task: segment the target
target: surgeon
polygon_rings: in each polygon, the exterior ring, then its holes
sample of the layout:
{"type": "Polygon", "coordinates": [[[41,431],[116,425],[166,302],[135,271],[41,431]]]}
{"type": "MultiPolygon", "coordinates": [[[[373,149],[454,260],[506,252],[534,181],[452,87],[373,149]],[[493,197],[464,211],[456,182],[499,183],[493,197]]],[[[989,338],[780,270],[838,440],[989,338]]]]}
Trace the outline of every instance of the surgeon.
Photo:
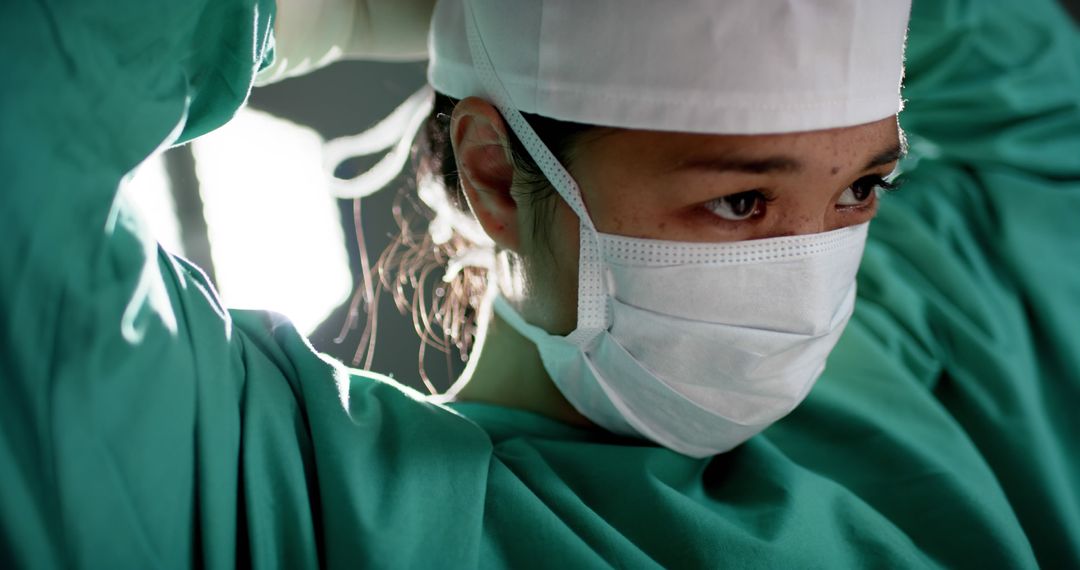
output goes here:
{"type": "MultiPolygon", "coordinates": [[[[449,0],[393,3],[145,2],[0,7],[0,53],[6,54],[0,104],[1,211],[7,214],[0,266],[0,567],[537,567],[1068,567],[1080,564],[1080,328],[1080,231],[1080,33],[1054,1],[914,4],[894,2],[682,2],[678,5],[605,1],[449,0]],[[200,269],[161,250],[128,203],[123,178],[149,156],[218,127],[242,104],[251,84],[302,72],[341,56],[406,57],[429,54],[429,87],[404,105],[395,152],[417,140],[418,196],[433,212],[430,240],[448,256],[448,307],[481,323],[467,372],[448,393],[427,398],[388,379],[322,358],[280,315],[224,309],[200,269]]],[[[348,183],[356,196],[371,193],[386,179],[379,172],[348,183]]]]}

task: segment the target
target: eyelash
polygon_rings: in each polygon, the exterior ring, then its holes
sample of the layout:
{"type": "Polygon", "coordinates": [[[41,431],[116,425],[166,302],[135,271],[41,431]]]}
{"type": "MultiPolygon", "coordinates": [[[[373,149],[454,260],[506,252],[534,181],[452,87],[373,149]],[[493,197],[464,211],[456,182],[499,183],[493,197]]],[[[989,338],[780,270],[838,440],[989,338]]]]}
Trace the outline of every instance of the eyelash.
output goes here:
{"type": "MultiPolygon", "coordinates": [[[[901,183],[899,180],[890,181],[877,174],[861,177],[843,191],[846,193],[857,188],[862,189],[866,189],[870,192],[876,192],[877,197],[897,190],[901,183]]],[[[855,204],[838,204],[839,207],[847,209],[857,209],[866,208],[874,202],[868,192],[867,197],[855,204]]]]}
{"type": "MultiPolygon", "coordinates": [[[[739,222],[762,217],[766,210],[767,205],[775,200],[776,196],[770,191],[763,189],[756,189],[728,195],[713,200],[703,205],[714,219],[718,219],[728,222],[739,222]],[[729,208],[734,201],[748,198],[754,200],[753,210],[741,218],[731,219],[723,216],[715,211],[727,204],[729,208]]],[[[901,179],[887,180],[879,174],[873,174],[862,177],[851,184],[845,191],[868,187],[870,191],[880,190],[880,195],[896,191],[901,186],[901,179]]],[[[874,202],[868,194],[865,199],[857,204],[839,205],[842,209],[864,209],[874,202]]]]}
{"type": "Polygon", "coordinates": [[[777,197],[771,192],[764,189],[754,189],[720,197],[710,201],[703,205],[704,209],[714,218],[729,222],[741,222],[764,215],[767,204],[773,202],[777,197]],[[743,199],[752,199],[753,209],[744,215],[739,213],[737,219],[730,219],[716,211],[726,206],[730,209],[733,204],[738,203],[743,206],[743,199]]]}

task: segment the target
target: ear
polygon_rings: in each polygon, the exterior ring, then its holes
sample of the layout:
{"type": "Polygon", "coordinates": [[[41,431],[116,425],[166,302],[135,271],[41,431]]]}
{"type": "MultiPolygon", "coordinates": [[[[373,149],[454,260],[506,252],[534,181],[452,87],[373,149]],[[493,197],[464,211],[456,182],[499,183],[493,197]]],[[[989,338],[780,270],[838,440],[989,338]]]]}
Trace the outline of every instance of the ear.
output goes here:
{"type": "Polygon", "coordinates": [[[457,103],[452,114],[450,125],[450,135],[460,180],[469,205],[481,226],[498,246],[517,252],[521,244],[518,219],[518,206],[511,193],[514,171],[510,153],[506,124],[496,108],[486,101],[477,97],[469,97],[457,103]]]}

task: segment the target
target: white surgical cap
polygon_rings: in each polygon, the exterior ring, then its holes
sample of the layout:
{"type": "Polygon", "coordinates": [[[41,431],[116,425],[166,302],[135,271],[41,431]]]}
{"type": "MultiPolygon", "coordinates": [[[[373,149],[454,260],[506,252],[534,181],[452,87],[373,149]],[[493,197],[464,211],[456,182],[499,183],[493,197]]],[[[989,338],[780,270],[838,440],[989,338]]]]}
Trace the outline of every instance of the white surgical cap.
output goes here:
{"type": "MultiPolygon", "coordinates": [[[[857,125],[891,116],[899,112],[904,42],[910,6],[910,0],[469,0],[476,30],[492,68],[516,109],[560,120],[625,128],[708,133],[747,134],[794,132],[857,125]]],[[[488,95],[470,51],[464,0],[440,0],[435,8],[429,41],[428,81],[436,90],[456,98],[488,95]]]]}
{"type": "MultiPolygon", "coordinates": [[[[895,115],[901,108],[900,87],[910,0],[438,0],[430,23],[428,85],[415,94],[379,125],[362,134],[329,141],[324,155],[329,172],[348,157],[389,151],[373,168],[351,180],[332,179],[332,192],[342,198],[367,196],[391,182],[407,162],[410,143],[431,109],[431,88],[457,99],[477,95],[494,102],[534,158],[551,154],[519,115],[518,110],[560,120],[622,128],[721,134],[757,134],[807,131],[863,124],[895,115]]],[[[537,159],[548,177],[566,174],[562,167],[537,159]]]]}

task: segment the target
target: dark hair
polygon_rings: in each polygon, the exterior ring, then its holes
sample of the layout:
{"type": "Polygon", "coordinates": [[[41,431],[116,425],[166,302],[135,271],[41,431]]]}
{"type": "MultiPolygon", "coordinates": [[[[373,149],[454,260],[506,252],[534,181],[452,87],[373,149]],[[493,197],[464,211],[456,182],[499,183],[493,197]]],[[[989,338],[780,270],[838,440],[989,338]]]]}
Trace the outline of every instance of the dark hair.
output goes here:
{"type": "MultiPolygon", "coordinates": [[[[391,291],[398,311],[411,313],[416,331],[421,336],[420,374],[428,389],[435,392],[423,369],[423,349],[428,345],[447,352],[456,348],[464,360],[468,357],[477,328],[478,311],[487,285],[486,270],[467,266],[449,282],[442,281],[447,262],[456,254],[474,245],[456,232],[447,243],[435,244],[426,229],[435,214],[417,198],[414,184],[403,188],[396,200],[392,213],[401,232],[380,256],[374,267],[378,280],[378,288],[391,291]]],[[[432,111],[421,128],[412,146],[412,161],[417,181],[430,178],[442,185],[451,204],[471,216],[459,177],[449,130],[451,115],[458,100],[436,92],[432,111]]],[[[513,188],[518,197],[527,196],[537,208],[536,237],[543,241],[557,199],[555,191],[515,134],[508,127],[509,155],[515,170],[513,188]]],[[[568,169],[573,164],[577,142],[586,134],[602,127],[552,119],[532,114],[522,114],[544,143],[568,169]]],[[[369,329],[375,307],[377,303],[369,305],[369,329]]],[[[358,363],[365,347],[361,346],[354,363],[358,363]]]]}
{"type": "MultiPolygon", "coordinates": [[[[471,215],[461,184],[450,138],[450,117],[459,100],[436,92],[431,112],[421,126],[411,149],[415,178],[396,195],[392,212],[399,232],[370,268],[360,224],[360,200],[355,201],[356,238],[361,250],[361,265],[364,281],[353,296],[347,319],[338,338],[339,343],[356,324],[361,302],[367,305],[367,323],[351,364],[368,368],[372,361],[381,290],[390,290],[397,310],[413,315],[413,324],[420,338],[419,366],[420,378],[432,393],[437,392],[423,368],[424,349],[430,346],[447,353],[456,349],[463,359],[468,359],[476,331],[476,321],[487,285],[487,270],[466,266],[448,282],[442,280],[448,260],[474,245],[456,231],[447,243],[435,244],[427,230],[435,212],[419,200],[415,191],[422,180],[430,180],[443,187],[450,203],[464,214],[471,215]],[[373,280],[372,269],[379,279],[373,280]]],[[[508,127],[509,153],[514,169],[513,191],[519,200],[527,195],[537,214],[534,239],[544,242],[557,199],[555,191],[515,134],[508,127]]],[[[570,168],[576,157],[577,143],[586,133],[607,131],[604,127],[551,119],[528,113],[521,114],[562,165],[570,168]]]]}

